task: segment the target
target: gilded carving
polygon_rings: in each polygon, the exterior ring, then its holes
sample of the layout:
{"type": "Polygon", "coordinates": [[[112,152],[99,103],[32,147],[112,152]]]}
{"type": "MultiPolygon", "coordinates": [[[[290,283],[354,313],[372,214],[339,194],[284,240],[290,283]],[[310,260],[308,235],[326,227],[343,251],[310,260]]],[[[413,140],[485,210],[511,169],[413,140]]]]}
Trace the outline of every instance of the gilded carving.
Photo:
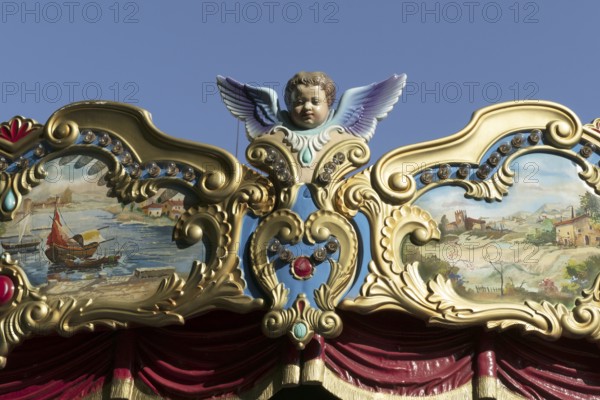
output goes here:
{"type": "MultiPolygon", "coordinates": [[[[453,328],[476,325],[498,330],[515,329],[553,339],[563,336],[600,340],[600,278],[585,283],[573,304],[553,303],[542,296],[521,301],[481,302],[461,291],[458,273],[423,277],[424,261],[408,260],[407,243],[419,248],[443,239],[443,233],[468,219],[457,210],[457,221],[441,221],[418,201],[447,187],[461,188],[463,196],[501,207],[517,182],[515,162],[538,153],[571,161],[579,167],[573,179],[580,179],[600,195],[600,171],[597,158],[600,141],[600,119],[583,126],[574,112],[557,104],[543,101],[497,104],[477,111],[465,129],[446,138],[393,150],[359,173],[353,172],[369,163],[369,143],[377,123],[391,110],[404,83],[401,75],[357,90],[366,97],[348,100],[339,107],[354,110],[364,121],[327,110],[306,111],[330,98],[316,78],[314,105],[302,100],[306,84],[294,84],[290,91],[289,117],[275,106],[276,98],[264,88],[257,92],[226,77],[218,80],[229,111],[244,121],[251,141],[246,154],[251,164],[263,173],[242,165],[230,154],[214,147],[170,138],[153,126],[148,112],[131,106],[104,102],[77,103],[58,110],[44,126],[18,116],[0,126],[0,215],[7,224],[20,224],[28,209],[53,207],[55,224],[62,208],[69,208],[67,191],[48,200],[30,197],[47,182],[49,165],[72,166],[79,176],[100,176],[95,185],[109,189],[106,196],[116,203],[100,209],[126,226],[156,224],[173,244],[173,254],[162,254],[158,270],[137,268],[134,285],[144,289],[135,300],[100,297],[107,280],[106,270],[125,255],[68,257],[63,268],[99,267],[91,281],[100,290],[77,296],[55,291],[62,283],[64,270],[44,266],[49,277],[46,285],[31,284],[28,274],[33,267],[25,252],[5,252],[0,267],[0,284],[6,285],[6,298],[0,297],[0,356],[3,363],[13,347],[32,334],[55,332],[65,336],[99,327],[126,328],[134,324],[157,326],[176,324],[216,308],[243,313],[263,309],[262,331],[269,337],[287,336],[301,350],[317,334],[329,339],[340,334],[344,325],[337,308],[366,313],[387,309],[408,313],[435,325],[453,328]],[[181,252],[193,252],[185,271],[169,266],[165,259],[181,252]],[[236,103],[233,91],[243,88],[247,96],[236,103]],[[378,103],[379,91],[387,88],[392,92],[378,103]],[[256,108],[269,113],[256,116],[256,108]],[[360,246],[369,246],[368,252],[360,252],[360,246]],[[368,229],[360,220],[366,218],[368,229]]],[[[486,240],[504,234],[504,226],[486,228],[484,219],[471,218],[469,223],[481,227],[471,235],[486,240]]],[[[503,273],[495,263],[489,262],[490,273],[503,273]]],[[[85,234],[64,238],[83,241],[85,234]]],[[[574,205],[569,221],[576,219],[574,205]]]]}
{"type": "MultiPolygon", "coordinates": [[[[246,285],[242,275],[236,245],[240,239],[241,221],[248,212],[258,216],[267,214],[275,204],[274,188],[270,181],[241,165],[228,153],[215,148],[174,140],[165,136],[152,125],[147,112],[130,106],[104,102],[74,104],[55,113],[42,130],[34,121],[16,118],[3,125],[4,141],[0,146],[7,151],[8,160],[1,159],[0,168],[6,170],[13,159],[12,172],[3,171],[0,180],[1,219],[11,222],[18,211],[20,223],[23,210],[32,209],[31,199],[25,206],[24,196],[35,190],[48,176],[47,166],[53,163],[54,174],[69,166],[88,180],[98,176],[97,184],[108,188],[107,196],[117,198],[123,211],[131,202],[131,211],[138,204],[150,201],[160,196],[177,207],[187,206],[185,212],[173,214],[177,221],[172,224],[172,239],[184,249],[204,240],[209,245],[204,261],[190,262],[188,277],[180,277],[178,273],[172,273],[157,281],[153,289],[135,300],[103,298],[99,291],[88,297],[44,294],[29,282],[23,267],[27,268],[28,254],[4,254],[0,273],[8,287],[14,287],[2,304],[0,355],[3,361],[11,348],[32,334],[55,332],[67,336],[82,330],[93,330],[97,327],[125,328],[133,324],[158,326],[176,323],[214,308],[227,308],[242,312],[262,307],[263,300],[250,297],[243,292],[246,285]],[[30,158],[19,157],[18,151],[38,145],[30,158]],[[187,197],[186,202],[170,199],[178,195],[187,197]]],[[[82,259],[70,258],[72,263],[102,264],[119,260],[120,256],[82,259]]],[[[53,283],[49,283],[45,290],[53,293],[53,283]]],[[[104,284],[101,276],[97,284],[104,284]]]]}
{"type": "MultiPolygon", "coordinates": [[[[250,244],[252,267],[255,275],[262,288],[271,296],[271,309],[263,318],[263,330],[267,336],[278,337],[287,333],[299,348],[303,348],[315,332],[327,337],[334,337],[341,333],[342,325],[341,320],[335,312],[335,307],[351,283],[356,272],[356,257],[358,246],[354,229],[348,221],[339,214],[332,211],[320,210],[311,214],[305,222],[292,210],[284,209],[275,211],[262,220],[254,233],[250,244]],[[333,237],[340,250],[339,260],[327,258],[330,268],[327,281],[315,290],[314,300],[318,308],[312,308],[306,294],[299,294],[292,307],[286,308],[290,290],[278,279],[276,271],[277,257],[268,256],[273,237],[283,245],[295,245],[304,238],[309,243],[324,242],[333,237]]],[[[292,266],[296,260],[292,258],[288,261],[292,266]]]]}

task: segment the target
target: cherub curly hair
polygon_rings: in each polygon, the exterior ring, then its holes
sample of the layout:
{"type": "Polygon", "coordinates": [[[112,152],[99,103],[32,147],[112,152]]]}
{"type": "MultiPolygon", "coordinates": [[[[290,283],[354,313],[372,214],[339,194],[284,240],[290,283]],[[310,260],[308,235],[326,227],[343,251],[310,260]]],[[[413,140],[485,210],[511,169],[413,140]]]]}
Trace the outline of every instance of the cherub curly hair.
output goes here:
{"type": "Polygon", "coordinates": [[[328,75],[322,72],[311,72],[301,71],[293,76],[287,83],[284,94],[284,98],[287,108],[290,109],[291,98],[293,90],[299,85],[303,84],[307,86],[320,86],[325,92],[327,98],[328,106],[331,107],[335,101],[336,91],[335,83],[333,81],[328,75]]]}

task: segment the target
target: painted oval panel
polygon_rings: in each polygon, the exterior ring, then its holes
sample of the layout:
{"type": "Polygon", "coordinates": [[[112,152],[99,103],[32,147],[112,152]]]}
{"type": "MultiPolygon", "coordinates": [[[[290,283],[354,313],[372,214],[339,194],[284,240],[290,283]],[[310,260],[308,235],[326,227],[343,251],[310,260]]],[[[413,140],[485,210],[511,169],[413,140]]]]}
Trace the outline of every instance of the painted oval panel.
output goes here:
{"type": "Polygon", "coordinates": [[[57,296],[117,298],[124,301],[143,299],[156,289],[160,280],[174,273],[187,276],[195,260],[205,260],[205,245],[202,241],[181,250],[172,240],[173,228],[179,218],[185,211],[187,201],[184,193],[171,188],[159,189],[155,195],[143,201],[123,204],[113,197],[108,197],[105,177],[108,167],[103,161],[87,155],[72,155],[51,160],[44,165],[47,175],[44,181],[24,197],[12,221],[0,223],[0,243],[4,252],[8,252],[19,261],[31,283],[41,288],[42,293],[50,297],[57,296]]]}
{"type": "Polygon", "coordinates": [[[485,302],[521,302],[527,300],[556,302],[571,306],[584,289],[591,287],[600,270],[600,199],[587,184],[578,178],[579,167],[567,159],[538,153],[516,159],[510,168],[516,172],[515,183],[501,202],[489,203],[465,198],[463,189],[447,186],[434,189],[419,198],[415,204],[430,212],[442,232],[441,240],[422,246],[415,246],[407,240],[403,245],[403,257],[406,262],[419,262],[419,270],[423,279],[428,280],[439,274],[450,280],[457,292],[470,299],[485,302]]]}

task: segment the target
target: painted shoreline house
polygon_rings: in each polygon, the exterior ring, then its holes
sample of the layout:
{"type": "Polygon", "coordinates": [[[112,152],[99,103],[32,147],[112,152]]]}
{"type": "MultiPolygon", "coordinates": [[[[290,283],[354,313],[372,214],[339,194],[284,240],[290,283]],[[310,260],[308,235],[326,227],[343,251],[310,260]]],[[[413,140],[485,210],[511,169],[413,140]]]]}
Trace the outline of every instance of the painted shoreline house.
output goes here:
{"type": "Polygon", "coordinates": [[[583,246],[595,246],[600,245],[600,231],[594,225],[590,216],[584,214],[579,216],[573,217],[571,219],[554,223],[556,230],[556,241],[558,245],[567,246],[574,246],[578,247],[583,246]]]}
{"type": "Polygon", "coordinates": [[[144,214],[150,217],[154,217],[157,218],[161,216],[163,211],[163,206],[159,204],[155,203],[153,203],[146,206],[142,207],[144,214]]]}
{"type": "Polygon", "coordinates": [[[162,214],[168,216],[172,220],[177,220],[185,210],[184,207],[183,200],[168,200],[162,204],[162,214]]]}

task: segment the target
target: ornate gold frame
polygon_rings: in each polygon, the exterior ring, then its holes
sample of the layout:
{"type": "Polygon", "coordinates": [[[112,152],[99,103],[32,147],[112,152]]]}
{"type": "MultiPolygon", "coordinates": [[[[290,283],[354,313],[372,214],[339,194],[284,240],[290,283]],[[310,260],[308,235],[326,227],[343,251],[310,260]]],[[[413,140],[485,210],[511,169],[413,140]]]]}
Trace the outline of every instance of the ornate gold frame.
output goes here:
{"type": "MultiPolygon", "coordinates": [[[[0,203],[12,192],[17,204],[45,178],[44,161],[71,154],[92,154],[105,160],[111,169],[106,179],[111,195],[123,203],[147,199],[163,187],[173,186],[192,195],[194,201],[174,226],[172,240],[187,246],[206,238],[215,247],[205,262],[195,262],[187,279],[174,274],[162,281],[157,291],[135,304],[103,299],[48,298],[30,284],[18,258],[5,253],[1,259],[0,272],[15,284],[11,300],[0,306],[0,360],[3,365],[10,350],[30,335],[56,332],[65,336],[99,327],[124,328],[136,325],[160,326],[175,324],[216,308],[243,313],[264,308],[263,331],[269,338],[287,335],[301,349],[316,334],[333,338],[341,333],[344,323],[336,312],[337,307],[362,313],[392,309],[411,314],[434,325],[454,328],[477,325],[502,330],[515,327],[547,338],[583,337],[596,342],[600,337],[600,276],[571,309],[546,302],[483,304],[463,299],[442,276],[426,282],[419,275],[418,264],[406,264],[399,249],[406,237],[419,246],[441,237],[438,227],[427,211],[413,204],[422,194],[443,184],[464,187],[466,196],[487,201],[500,201],[513,183],[510,161],[526,153],[542,152],[574,160],[582,169],[580,177],[600,194],[600,169],[572,149],[581,142],[600,146],[600,119],[584,127],[572,111],[552,102],[501,103],[477,111],[465,129],[446,138],[393,150],[363,172],[344,178],[367,163],[371,154],[365,142],[335,128],[330,132],[332,138],[319,153],[315,167],[298,166],[278,129],[253,141],[247,151],[247,159],[267,176],[243,165],[223,149],[168,137],[153,126],[148,112],[129,105],[106,102],[74,103],[55,112],[44,126],[18,116],[2,125],[10,129],[14,123],[23,128],[24,138],[0,138],[0,155],[16,162],[22,153],[41,145],[43,150],[33,166],[21,165],[15,173],[1,172],[0,203]],[[327,257],[328,277],[313,293],[301,293],[287,306],[289,289],[278,279],[266,245],[273,236],[285,243],[322,243],[333,237],[339,245],[338,257],[327,257]],[[530,144],[505,157],[492,177],[473,179],[447,176],[445,165],[480,166],[489,150],[502,139],[522,131],[533,132],[530,144]],[[131,173],[130,163],[163,162],[167,160],[189,169],[191,179],[160,176],[143,180],[131,173]],[[352,221],[359,212],[366,216],[371,232],[360,232],[368,241],[372,258],[364,281],[357,281],[361,267],[357,259],[360,243],[356,225],[352,221]],[[244,268],[237,247],[241,237],[244,218],[250,214],[260,220],[249,244],[250,264],[244,268]],[[292,209],[302,185],[307,186],[317,209],[304,220],[292,209]],[[105,146],[80,141],[89,132],[107,132],[111,142],[105,146]],[[255,279],[265,296],[254,298],[245,293],[247,279],[255,279]],[[289,168],[289,180],[274,177],[273,160],[289,168]],[[441,179],[421,186],[417,182],[425,171],[436,171],[441,179]],[[124,164],[122,152],[113,151],[111,143],[119,140],[131,157],[124,164]],[[360,285],[360,294],[354,298],[345,297],[350,287],[360,285]],[[325,181],[321,175],[325,168],[329,175],[325,181]]],[[[12,220],[16,208],[0,208],[2,220],[12,220]]]]}
{"type": "Polygon", "coordinates": [[[181,190],[190,192],[198,204],[187,209],[173,229],[173,240],[188,245],[207,237],[215,245],[215,256],[208,258],[207,263],[195,262],[186,280],[175,274],[163,280],[156,292],[137,302],[125,302],[117,300],[85,301],[62,297],[50,299],[30,284],[18,260],[5,253],[0,266],[0,274],[10,277],[16,289],[10,301],[0,306],[0,362],[4,364],[9,350],[32,334],[58,333],[66,337],[83,330],[93,330],[97,327],[122,328],[140,324],[154,326],[183,323],[185,319],[218,307],[245,312],[261,307],[263,299],[253,299],[243,294],[244,285],[233,238],[239,237],[240,221],[248,210],[260,216],[273,207],[273,186],[257,173],[243,166],[230,154],[214,147],[168,137],[153,126],[149,112],[128,105],[106,102],[86,102],[69,105],[55,112],[44,126],[18,116],[4,125],[10,127],[13,122],[30,126],[27,136],[15,143],[0,139],[0,154],[13,161],[25,150],[43,144],[47,150],[37,163],[14,174],[3,173],[1,201],[12,188],[17,204],[10,210],[1,209],[2,218],[10,221],[22,198],[45,178],[44,162],[60,156],[91,153],[107,162],[111,169],[105,178],[111,195],[124,203],[143,200],[155,194],[159,188],[175,185],[181,190]],[[132,157],[128,164],[167,160],[192,169],[194,177],[191,181],[171,176],[137,180],[123,164],[123,152],[111,151],[117,139],[132,157]],[[111,139],[108,145],[77,144],[78,138],[90,131],[107,133],[111,139]]]}
{"type": "Polygon", "coordinates": [[[368,216],[372,231],[372,249],[381,242],[380,258],[370,264],[370,271],[357,299],[343,301],[341,307],[366,314],[381,309],[394,309],[410,313],[426,320],[432,325],[454,328],[484,324],[489,329],[504,330],[514,328],[550,339],[566,336],[598,341],[600,329],[600,275],[589,289],[584,291],[573,309],[547,302],[484,304],[467,300],[456,293],[451,284],[440,276],[425,283],[420,276],[417,264],[404,264],[399,250],[404,235],[412,231],[411,239],[418,245],[439,236],[439,231],[428,214],[410,205],[424,193],[441,185],[453,185],[465,188],[465,196],[486,201],[500,201],[513,183],[514,172],[510,168],[511,160],[528,153],[541,152],[568,158],[583,168],[579,176],[599,194],[600,169],[571,149],[579,143],[599,144],[598,120],[584,127],[572,110],[558,104],[544,101],[530,101],[521,103],[503,103],[484,108],[476,112],[467,126],[459,132],[446,138],[398,149],[385,155],[372,168],[348,180],[339,197],[347,213],[361,210],[368,216]],[[532,145],[518,150],[504,159],[495,173],[486,179],[473,180],[457,178],[443,178],[419,188],[416,179],[420,172],[432,168],[438,170],[448,163],[478,166],[485,163],[484,156],[494,144],[512,133],[527,131],[533,132],[532,145]],[[417,215],[421,218],[418,224],[412,221],[417,215]]]}

